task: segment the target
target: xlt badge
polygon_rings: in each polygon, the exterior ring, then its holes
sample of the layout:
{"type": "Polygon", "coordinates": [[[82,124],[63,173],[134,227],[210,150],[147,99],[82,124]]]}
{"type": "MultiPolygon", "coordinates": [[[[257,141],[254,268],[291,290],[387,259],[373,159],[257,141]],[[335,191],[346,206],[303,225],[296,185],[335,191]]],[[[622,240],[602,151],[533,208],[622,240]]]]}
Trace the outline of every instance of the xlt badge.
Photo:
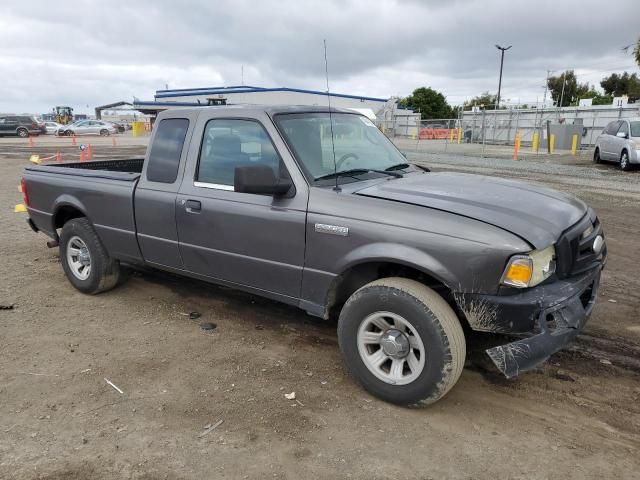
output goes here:
{"type": "Polygon", "coordinates": [[[332,235],[347,236],[349,233],[349,229],[348,227],[325,224],[317,223],[315,225],[315,231],[319,233],[334,234],[332,235]]]}

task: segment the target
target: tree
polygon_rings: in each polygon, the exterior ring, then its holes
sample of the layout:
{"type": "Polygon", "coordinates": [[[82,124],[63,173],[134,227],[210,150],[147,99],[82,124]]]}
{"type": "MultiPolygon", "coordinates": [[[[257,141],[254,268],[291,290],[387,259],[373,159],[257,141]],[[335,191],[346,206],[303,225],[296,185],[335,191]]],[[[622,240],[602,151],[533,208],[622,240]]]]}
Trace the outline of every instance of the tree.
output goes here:
{"type": "Polygon", "coordinates": [[[604,89],[605,93],[611,96],[620,96],[627,95],[631,101],[634,101],[640,97],[640,79],[635,73],[630,75],[626,70],[622,75],[614,73],[607,77],[604,77],[600,83],[601,87],[604,89]]]}
{"type": "Polygon", "coordinates": [[[421,87],[414,90],[412,94],[400,100],[399,105],[406,108],[409,108],[415,111],[419,111],[422,119],[445,119],[454,117],[455,113],[451,107],[447,102],[443,94],[429,87],[421,87]]]}
{"type": "Polygon", "coordinates": [[[639,38],[634,48],[633,52],[634,58],[639,67],[640,65],[640,38],[639,38]]]}
{"type": "Polygon", "coordinates": [[[548,78],[547,86],[551,93],[551,96],[556,105],[561,106],[567,106],[571,105],[572,101],[577,101],[577,99],[582,98],[589,92],[589,87],[588,83],[583,84],[579,84],[574,71],[572,70],[568,70],[557,76],[553,76],[548,78]]]}
{"type": "Polygon", "coordinates": [[[492,95],[487,91],[478,96],[474,97],[470,101],[466,102],[464,108],[470,110],[474,107],[479,107],[484,109],[488,108],[493,109],[497,100],[497,95],[492,95]]]}

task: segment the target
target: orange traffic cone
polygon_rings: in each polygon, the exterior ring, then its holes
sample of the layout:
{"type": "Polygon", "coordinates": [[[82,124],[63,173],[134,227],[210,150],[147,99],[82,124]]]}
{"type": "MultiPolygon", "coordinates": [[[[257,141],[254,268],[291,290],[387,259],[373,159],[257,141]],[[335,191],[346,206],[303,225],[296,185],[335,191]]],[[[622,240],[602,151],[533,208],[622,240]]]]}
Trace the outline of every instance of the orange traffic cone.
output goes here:
{"type": "Polygon", "coordinates": [[[34,145],[33,139],[31,135],[29,135],[28,138],[29,146],[33,147],[34,145]]]}
{"type": "Polygon", "coordinates": [[[116,146],[116,139],[114,135],[111,136],[112,142],[112,146],[116,146]]]}
{"type": "Polygon", "coordinates": [[[93,160],[93,154],[91,144],[88,144],[87,149],[87,156],[88,160],[93,160]]]}
{"type": "Polygon", "coordinates": [[[73,146],[76,146],[77,145],[76,140],[76,139],[75,135],[72,135],[72,142],[71,142],[73,146]]]}
{"type": "Polygon", "coordinates": [[[82,162],[86,161],[86,157],[85,152],[84,150],[81,150],[80,155],[80,161],[82,162]]]}
{"type": "Polygon", "coordinates": [[[57,153],[56,151],[56,162],[62,162],[62,153],[58,151],[57,153]]]}

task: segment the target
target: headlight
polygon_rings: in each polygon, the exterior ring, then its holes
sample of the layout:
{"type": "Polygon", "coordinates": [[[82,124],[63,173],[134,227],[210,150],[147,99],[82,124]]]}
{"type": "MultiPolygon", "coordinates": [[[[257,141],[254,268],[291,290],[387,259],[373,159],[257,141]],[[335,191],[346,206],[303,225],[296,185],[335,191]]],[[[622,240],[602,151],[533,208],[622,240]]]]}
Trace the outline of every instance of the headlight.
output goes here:
{"type": "Polygon", "coordinates": [[[537,285],[553,274],[555,270],[555,247],[552,245],[544,249],[532,251],[527,254],[513,256],[509,261],[501,279],[502,284],[520,288],[525,288],[537,285]]]}

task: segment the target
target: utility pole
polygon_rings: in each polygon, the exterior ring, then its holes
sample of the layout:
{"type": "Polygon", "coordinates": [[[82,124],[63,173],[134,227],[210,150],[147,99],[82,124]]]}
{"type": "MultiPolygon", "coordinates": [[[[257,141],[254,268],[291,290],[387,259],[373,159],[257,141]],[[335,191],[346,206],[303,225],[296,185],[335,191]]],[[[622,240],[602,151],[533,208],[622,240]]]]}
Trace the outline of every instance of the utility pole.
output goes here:
{"type": "Polygon", "coordinates": [[[512,47],[511,45],[507,47],[501,47],[500,45],[496,44],[496,48],[501,51],[500,73],[499,76],[499,84],[496,104],[495,109],[498,110],[500,102],[501,86],[503,68],[504,58],[504,52],[512,47]]]}
{"type": "Polygon", "coordinates": [[[550,76],[553,71],[554,70],[547,70],[547,74],[545,83],[544,88],[544,92],[542,105],[542,109],[540,113],[540,127],[542,127],[543,115],[546,104],[546,96],[548,88],[548,81],[550,76]]]}
{"type": "Polygon", "coordinates": [[[551,74],[552,72],[553,74],[553,70],[547,70],[547,74],[544,88],[545,88],[544,92],[543,101],[543,109],[545,108],[546,100],[546,96],[548,88],[548,81],[551,74]]]}
{"type": "Polygon", "coordinates": [[[566,82],[566,78],[563,74],[563,83],[558,107],[559,105],[560,109],[563,105],[563,100],[565,88],[566,82]]]}

